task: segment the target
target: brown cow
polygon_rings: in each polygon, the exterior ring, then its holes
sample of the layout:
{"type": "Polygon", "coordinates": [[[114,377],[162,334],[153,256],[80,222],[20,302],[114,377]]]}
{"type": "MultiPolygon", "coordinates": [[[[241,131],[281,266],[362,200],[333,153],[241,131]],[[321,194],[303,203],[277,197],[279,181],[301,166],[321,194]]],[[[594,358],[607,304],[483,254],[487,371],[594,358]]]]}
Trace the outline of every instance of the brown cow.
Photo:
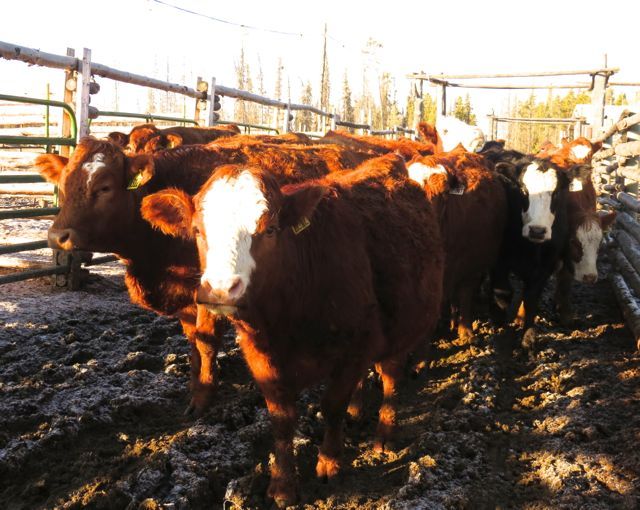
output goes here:
{"type": "Polygon", "coordinates": [[[253,139],[231,143],[225,146],[186,146],[152,155],[128,155],[112,143],[88,137],[81,140],[70,160],[56,155],[41,155],[36,162],[39,171],[50,181],[60,186],[63,203],[61,210],[49,231],[49,245],[54,248],[69,250],[73,249],[116,253],[126,264],[126,284],[133,302],[160,313],[178,316],[192,347],[192,397],[190,409],[199,413],[207,406],[217,384],[215,357],[220,340],[202,313],[197,326],[193,295],[200,272],[195,243],[176,240],[153,229],[140,217],[140,203],[145,195],[166,187],[175,187],[194,195],[218,165],[232,163],[259,165],[282,176],[283,182],[296,182],[304,178],[320,177],[326,173],[354,167],[370,155],[353,153],[341,147],[328,146],[316,147],[276,145],[265,144],[253,139]],[[206,333],[200,334],[195,329],[200,325],[206,333]]]}
{"type": "Polygon", "coordinates": [[[407,161],[418,155],[428,155],[436,152],[436,145],[428,141],[423,142],[411,140],[407,138],[401,138],[397,140],[391,140],[374,136],[360,136],[351,134],[345,131],[328,131],[323,138],[316,141],[319,144],[325,143],[342,145],[355,150],[364,151],[369,151],[375,154],[381,155],[391,152],[395,152],[403,156],[406,161],[407,161]]]}
{"type": "Polygon", "coordinates": [[[232,124],[213,127],[186,127],[178,126],[160,129],[153,124],[143,124],[134,127],[128,135],[118,132],[113,132],[108,135],[108,139],[123,148],[134,154],[141,153],[151,153],[170,148],[174,148],[183,145],[202,144],[211,142],[220,138],[234,136],[241,133],[238,126],[232,124]]]}
{"type": "Polygon", "coordinates": [[[219,313],[229,314],[238,334],[238,340],[251,371],[264,396],[272,420],[275,443],[275,456],[268,493],[282,508],[297,500],[293,446],[293,437],[296,425],[296,397],[301,389],[322,380],[328,380],[321,408],[327,426],[315,469],[319,477],[334,477],[341,468],[343,422],[351,395],[370,364],[375,362],[382,379],[384,397],[379,419],[376,448],[383,448],[395,421],[394,399],[408,353],[431,334],[437,321],[441,297],[443,254],[435,213],[422,190],[406,178],[403,161],[396,154],[369,161],[353,172],[331,175],[319,180],[281,188],[271,174],[255,167],[238,165],[219,168],[194,199],[171,189],[145,198],[145,203],[155,212],[146,218],[169,232],[197,238],[203,269],[198,298],[202,305],[219,313]]]}
{"type": "Polygon", "coordinates": [[[442,140],[438,133],[437,129],[432,125],[428,123],[424,122],[420,122],[418,126],[418,130],[421,137],[423,141],[433,144],[435,148],[435,153],[443,152],[442,140]]]}
{"type": "Polygon", "coordinates": [[[439,219],[446,254],[443,298],[452,302],[452,323],[457,324],[458,337],[466,342],[473,338],[472,327],[473,317],[471,308],[474,294],[485,275],[493,269],[499,254],[506,224],[507,204],[505,191],[496,174],[487,168],[482,157],[466,151],[462,146],[458,146],[454,151],[430,156],[415,158],[408,166],[410,177],[421,185],[434,205],[439,219]]]}
{"type": "MultiPolygon", "coordinates": [[[[568,197],[567,210],[569,225],[569,239],[564,253],[562,266],[557,273],[556,301],[561,323],[568,324],[571,319],[571,280],[592,284],[599,278],[596,264],[599,247],[603,236],[603,232],[613,221],[616,215],[615,211],[607,213],[598,213],[596,209],[597,204],[595,191],[590,172],[585,172],[584,178],[572,180],[568,197]]],[[[593,154],[601,148],[601,142],[592,143],[582,136],[570,142],[564,138],[560,149],[548,143],[538,155],[543,154],[558,167],[567,170],[575,165],[590,165],[593,154]]]]}

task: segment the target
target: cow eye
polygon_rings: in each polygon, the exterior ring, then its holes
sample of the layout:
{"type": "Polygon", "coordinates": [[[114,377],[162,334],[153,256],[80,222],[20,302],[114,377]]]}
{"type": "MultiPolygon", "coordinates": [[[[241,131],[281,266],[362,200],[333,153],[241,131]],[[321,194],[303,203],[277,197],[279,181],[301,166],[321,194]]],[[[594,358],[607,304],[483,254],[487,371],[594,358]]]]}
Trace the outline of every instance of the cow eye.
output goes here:
{"type": "Polygon", "coordinates": [[[266,228],[265,233],[268,236],[273,236],[277,231],[277,230],[276,226],[272,225],[270,225],[270,226],[266,228]]]}
{"type": "Polygon", "coordinates": [[[106,185],[101,187],[96,190],[96,194],[102,194],[107,193],[111,190],[110,186],[106,185]]]}

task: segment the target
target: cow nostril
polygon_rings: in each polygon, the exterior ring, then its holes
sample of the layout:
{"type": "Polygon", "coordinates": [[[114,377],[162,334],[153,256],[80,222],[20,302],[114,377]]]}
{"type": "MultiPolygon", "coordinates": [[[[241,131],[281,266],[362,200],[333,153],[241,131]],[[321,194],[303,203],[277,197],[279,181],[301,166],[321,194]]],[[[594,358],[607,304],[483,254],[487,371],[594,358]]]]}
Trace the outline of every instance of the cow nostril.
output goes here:
{"type": "Polygon", "coordinates": [[[242,293],[244,286],[240,277],[235,277],[233,280],[231,285],[228,290],[228,295],[230,298],[234,298],[238,296],[242,293]]]}
{"type": "Polygon", "coordinates": [[[59,235],[57,239],[60,244],[64,244],[65,243],[69,240],[70,236],[70,234],[67,230],[59,235]]]}
{"type": "Polygon", "coordinates": [[[597,279],[597,275],[589,274],[583,276],[583,282],[588,284],[592,284],[596,283],[597,279]]]}
{"type": "Polygon", "coordinates": [[[529,228],[529,236],[536,239],[541,239],[545,237],[547,229],[545,227],[531,226],[529,228]]]}

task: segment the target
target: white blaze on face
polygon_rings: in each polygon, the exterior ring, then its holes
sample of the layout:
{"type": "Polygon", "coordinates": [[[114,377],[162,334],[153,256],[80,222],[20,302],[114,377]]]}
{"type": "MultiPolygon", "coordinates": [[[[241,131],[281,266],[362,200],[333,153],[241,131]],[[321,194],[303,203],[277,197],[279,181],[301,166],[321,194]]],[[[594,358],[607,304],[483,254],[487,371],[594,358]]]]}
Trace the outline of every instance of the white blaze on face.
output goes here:
{"type": "Polygon", "coordinates": [[[582,248],[582,256],[581,260],[574,264],[574,277],[576,281],[594,283],[597,281],[598,273],[596,264],[599,247],[603,236],[601,227],[597,221],[593,220],[579,226],[577,232],[577,238],[582,248]]]}
{"type": "Polygon", "coordinates": [[[250,278],[256,264],[250,252],[252,238],[261,217],[267,210],[267,203],[258,181],[249,171],[243,171],[235,178],[224,178],[214,181],[204,196],[201,204],[202,220],[208,248],[205,259],[206,267],[201,279],[202,283],[208,283],[214,291],[227,292],[239,278],[241,284],[230,298],[239,299],[249,285],[250,278]]]}
{"type": "Polygon", "coordinates": [[[522,213],[523,225],[522,236],[529,238],[530,231],[530,227],[545,228],[544,239],[536,239],[536,241],[543,242],[551,239],[552,227],[555,216],[551,209],[552,195],[558,184],[556,170],[551,168],[543,172],[535,162],[526,167],[522,180],[524,185],[527,189],[529,197],[529,206],[527,210],[522,213]]]}
{"type": "Polygon", "coordinates": [[[574,159],[581,161],[585,160],[585,159],[588,155],[591,149],[590,147],[583,145],[577,145],[571,148],[571,153],[574,159]]]}
{"type": "Polygon", "coordinates": [[[431,167],[418,162],[416,162],[408,166],[407,170],[410,178],[416,182],[421,186],[428,182],[428,181],[432,175],[441,174],[447,174],[446,170],[442,165],[438,165],[435,167],[431,167]]]}
{"type": "Polygon", "coordinates": [[[86,162],[82,165],[82,169],[84,170],[87,175],[87,189],[90,185],[91,181],[93,177],[98,171],[106,166],[104,162],[105,157],[103,153],[96,153],[91,160],[86,162]]]}

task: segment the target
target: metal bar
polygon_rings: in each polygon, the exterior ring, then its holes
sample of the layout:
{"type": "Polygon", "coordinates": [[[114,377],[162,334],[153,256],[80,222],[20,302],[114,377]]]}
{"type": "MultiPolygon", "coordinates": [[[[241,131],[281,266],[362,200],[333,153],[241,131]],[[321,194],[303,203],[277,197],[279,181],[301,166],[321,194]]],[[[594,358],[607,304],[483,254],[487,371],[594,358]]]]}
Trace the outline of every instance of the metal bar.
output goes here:
{"type": "Polygon", "coordinates": [[[75,146],[76,142],[75,139],[38,137],[22,136],[0,136],[0,143],[4,144],[21,145],[25,145],[29,144],[34,145],[44,145],[49,144],[54,145],[75,146]]]}
{"type": "Polygon", "coordinates": [[[115,117],[130,118],[143,119],[148,121],[152,121],[156,120],[180,123],[189,123],[198,126],[199,124],[194,120],[186,118],[173,117],[150,114],[146,114],[111,111],[103,111],[98,111],[98,116],[107,117],[115,117]]]}
{"type": "Polygon", "coordinates": [[[570,85],[503,85],[473,84],[465,84],[449,82],[444,82],[430,80],[434,84],[440,85],[444,83],[448,86],[456,88],[483,89],[508,90],[518,90],[541,89],[591,89],[591,83],[582,83],[570,85]]]}
{"type": "Polygon", "coordinates": [[[48,182],[41,175],[37,174],[0,174],[0,184],[26,183],[35,183],[48,182]]]}
{"type": "Polygon", "coordinates": [[[568,124],[572,124],[585,119],[579,118],[532,118],[510,117],[493,117],[494,121],[511,122],[534,123],[555,123],[568,124]]]}
{"type": "Polygon", "coordinates": [[[338,121],[335,125],[357,129],[366,129],[366,130],[370,129],[370,125],[368,124],[360,124],[352,122],[344,121],[338,121]]]}
{"type": "MultiPolygon", "coordinates": [[[[47,105],[61,108],[66,112],[71,123],[71,136],[75,142],[77,134],[77,125],[75,113],[71,106],[64,102],[59,101],[42,99],[11,95],[4,94],[0,94],[0,100],[4,100],[13,102],[17,102],[26,104],[47,105]]],[[[67,140],[71,138],[63,137],[65,138],[55,138],[51,140],[61,140],[59,139],[67,140]]],[[[52,142],[52,145],[61,145],[61,144],[52,142]]],[[[9,143],[7,142],[0,142],[1,143],[9,143]]]]}
{"type": "Polygon", "coordinates": [[[113,255],[107,255],[105,256],[97,257],[88,262],[84,264],[85,267],[97,265],[111,262],[119,260],[117,256],[113,255]]]}
{"type": "Polygon", "coordinates": [[[16,273],[0,276],[0,285],[4,284],[17,282],[39,277],[61,274],[65,274],[69,272],[69,268],[66,266],[48,266],[43,268],[28,270],[16,273]]]}
{"type": "Polygon", "coordinates": [[[27,218],[50,216],[54,215],[58,213],[60,209],[57,207],[53,207],[49,208],[30,208],[22,209],[0,210],[0,220],[8,219],[27,218]]]}
{"type": "Polygon", "coordinates": [[[267,131],[272,131],[279,135],[280,131],[277,129],[272,127],[252,124],[246,123],[242,123],[230,121],[225,121],[219,120],[214,122],[214,124],[230,125],[234,125],[242,127],[246,127],[255,129],[259,129],[267,131]]]}
{"type": "Polygon", "coordinates": [[[41,241],[37,241],[13,244],[0,246],[0,255],[14,253],[24,251],[36,250],[38,249],[47,248],[48,243],[45,239],[41,241]]]}
{"type": "Polygon", "coordinates": [[[491,74],[456,74],[447,75],[443,74],[437,75],[432,75],[421,73],[414,73],[407,75],[407,78],[421,80],[428,80],[432,78],[441,80],[452,79],[466,79],[489,78],[507,78],[530,77],[568,76],[577,75],[613,74],[619,71],[619,68],[600,68],[600,69],[565,71],[523,72],[519,73],[491,74]]]}

